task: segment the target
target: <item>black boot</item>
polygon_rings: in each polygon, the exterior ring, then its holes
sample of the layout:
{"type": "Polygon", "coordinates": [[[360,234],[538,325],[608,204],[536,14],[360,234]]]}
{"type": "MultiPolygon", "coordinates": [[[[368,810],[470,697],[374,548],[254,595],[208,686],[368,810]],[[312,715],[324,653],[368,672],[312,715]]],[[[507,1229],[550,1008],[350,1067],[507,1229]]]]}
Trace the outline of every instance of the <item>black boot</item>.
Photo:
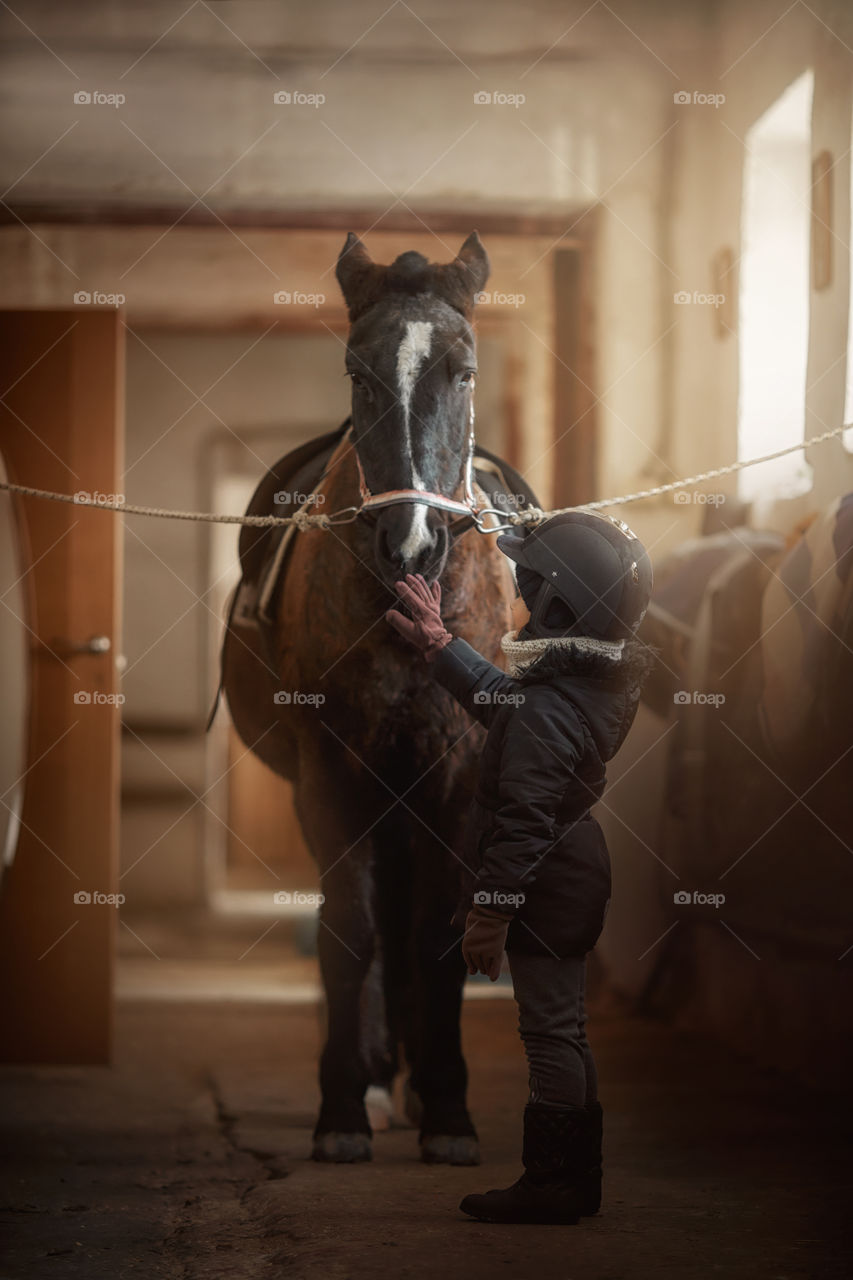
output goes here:
{"type": "Polygon", "coordinates": [[[508,1189],[466,1196],[460,1204],[461,1210],[483,1221],[504,1223],[575,1224],[581,1214],[580,1187],[588,1166],[588,1148],[585,1137],[587,1122],[586,1108],[533,1103],[526,1106],[524,1114],[524,1136],[522,1160],[526,1173],[508,1189]]]}
{"type": "Polygon", "coordinates": [[[579,1184],[579,1205],[581,1216],[591,1216],[597,1213],[601,1207],[602,1167],[603,1113],[600,1103],[596,1101],[586,1106],[586,1130],[585,1134],[586,1152],[586,1161],[585,1172],[579,1184]]]}

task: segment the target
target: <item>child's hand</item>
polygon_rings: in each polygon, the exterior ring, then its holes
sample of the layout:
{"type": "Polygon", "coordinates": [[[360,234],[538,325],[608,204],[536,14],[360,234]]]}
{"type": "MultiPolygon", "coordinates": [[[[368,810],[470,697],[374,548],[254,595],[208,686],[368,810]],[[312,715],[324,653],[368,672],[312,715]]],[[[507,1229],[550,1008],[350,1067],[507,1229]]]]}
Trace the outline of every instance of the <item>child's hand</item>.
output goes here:
{"type": "Polygon", "coordinates": [[[389,610],[385,615],[388,622],[410,643],[421,651],[428,661],[453,638],[444,626],[440,615],[441,588],[437,581],[430,586],[421,575],[407,575],[406,579],[395,583],[395,590],[412,615],[410,619],[395,609],[389,610]]]}
{"type": "Polygon", "coordinates": [[[462,943],[462,952],[469,974],[483,973],[494,982],[499,977],[508,928],[512,918],[475,905],[469,912],[466,921],[466,928],[462,943]]]}

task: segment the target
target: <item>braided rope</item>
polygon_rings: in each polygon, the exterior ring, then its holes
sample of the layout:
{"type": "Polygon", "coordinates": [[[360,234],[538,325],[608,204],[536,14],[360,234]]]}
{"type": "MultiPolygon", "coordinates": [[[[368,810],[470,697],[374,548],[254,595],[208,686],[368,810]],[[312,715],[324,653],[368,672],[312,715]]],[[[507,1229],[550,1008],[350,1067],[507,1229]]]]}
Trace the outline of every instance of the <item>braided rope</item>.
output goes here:
{"type": "Polygon", "coordinates": [[[625,495],[545,512],[538,508],[530,508],[526,511],[507,518],[520,523],[538,521],[551,516],[568,513],[575,510],[596,510],[611,506],[621,505],[661,495],[691,486],[695,486],[712,479],[732,474],[747,468],[782,457],[842,435],[852,427],[842,426],[827,431],[796,444],[760,456],[730,464],[675,481],[625,495]]]}
{"type": "MultiPolygon", "coordinates": [[[[263,528],[292,525],[303,531],[312,528],[326,529],[355,520],[359,508],[350,507],[331,514],[315,512],[302,507],[290,516],[252,516],[176,510],[107,500],[102,501],[85,494],[66,494],[0,481],[0,488],[20,495],[127,514],[209,523],[232,524],[263,528]]],[[[787,447],[753,458],[736,462],[651,488],[607,499],[549,511],[533,506],[521,512],[499,512],[503,518],[513,524],[537,523],[549,517],[577,510],[597,510],[647,499],[692,486],[779,458],[839,436],[852,427],[841,426],[787,447]]],[[[481,532],[491,531],[482,527],[481,532]]]]}
{"type": "Polygon", "coordinates": [[[301,507],[290,517],[236,515],[168,509],[106,500],[102,501],[87,496],[64,494],[12,483],[0,481],[0,488],[27,497],[32,497],[97,509],[144,516],[199,522],[245,525],[259,528],[292,525],[298,528],[320,527],[325,528],[336,522],[335,515],[312,513],[301,507]]]}

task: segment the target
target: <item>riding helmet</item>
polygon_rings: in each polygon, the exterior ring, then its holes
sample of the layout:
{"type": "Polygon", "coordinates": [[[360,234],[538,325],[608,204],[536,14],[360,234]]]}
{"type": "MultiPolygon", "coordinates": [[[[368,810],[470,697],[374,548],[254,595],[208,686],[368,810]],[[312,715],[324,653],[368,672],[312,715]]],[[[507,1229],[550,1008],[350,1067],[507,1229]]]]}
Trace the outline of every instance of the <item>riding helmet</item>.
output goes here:
{"type": "Polygon", "coordinates": [[[582,635],[614,641],[632,635],[640,625],[650,600],[653,578],[651,562],[645,548],[627,524],[616,518],[582,510],[577,510],[552,517],[530,531],[505,533],[497,538],[497,546],[519,567],[516,578],[532,617],[526,629],[535,635],[582,635]]]}

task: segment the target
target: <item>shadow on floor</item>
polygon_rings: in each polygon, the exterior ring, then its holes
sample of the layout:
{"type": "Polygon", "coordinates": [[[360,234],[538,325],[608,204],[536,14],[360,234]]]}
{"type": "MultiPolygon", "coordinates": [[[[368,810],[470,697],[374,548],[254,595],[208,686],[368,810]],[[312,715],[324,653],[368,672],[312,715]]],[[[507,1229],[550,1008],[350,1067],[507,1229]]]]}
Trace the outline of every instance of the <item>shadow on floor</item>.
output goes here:
{"type": "Polygon", "coordinates": [[[441,1274],[445,1280],[538,1276],[538,1280],[725,1277],[729,1280],[833,1280],[851,1274],[848,1229],[851,1188],[848,1149],[831,1104],[805,1095],[779,1075],[757,1071],[702,1041],[600,1005],[591,1022],[607,1113],[605,1206],[599,1218],[574,1228],[490,1227],[465,1220],[456,1207],[466,1191],[504,1185],[517,1175],[525,1074],[511,1000],[466,1001],[464,1022],[472,1104],[484,1148],[480,1169],[435,1168],[418,1163],[415,1131],[399,1126],[376,1136],[373,1164],[351,1167],[319,1166],[307,1159],[317,1097],[315,1078],[321,1019],[316,1005],[229,1001],[193,1003],[138,1001],[119,1003],[114,1068],[3,1069],[2,1269],[3,1280],[116,1280],[136,1277],[190,1280],[265,1280],[281,1276],[357,1280],[381,1273],[410,1277],[441,1274]]]}

